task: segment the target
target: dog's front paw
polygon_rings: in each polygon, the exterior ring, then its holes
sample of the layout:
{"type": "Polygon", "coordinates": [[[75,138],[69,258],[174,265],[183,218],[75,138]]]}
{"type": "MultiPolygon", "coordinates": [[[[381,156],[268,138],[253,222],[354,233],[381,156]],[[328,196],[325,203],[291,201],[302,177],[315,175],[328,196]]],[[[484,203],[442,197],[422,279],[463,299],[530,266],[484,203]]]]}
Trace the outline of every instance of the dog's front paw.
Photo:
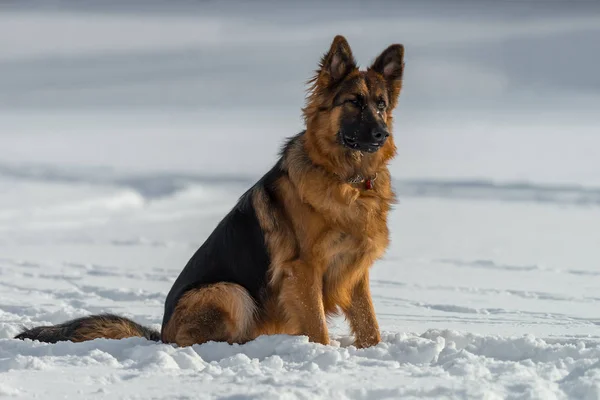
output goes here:
{"type": "Polygon", "coordinates": [[[366,348],[374,346],[381,342],[381,338],[379,333],[377,333],[366,337],[360,338],[356,337],[354,345],[358,348],[366,348]]]}

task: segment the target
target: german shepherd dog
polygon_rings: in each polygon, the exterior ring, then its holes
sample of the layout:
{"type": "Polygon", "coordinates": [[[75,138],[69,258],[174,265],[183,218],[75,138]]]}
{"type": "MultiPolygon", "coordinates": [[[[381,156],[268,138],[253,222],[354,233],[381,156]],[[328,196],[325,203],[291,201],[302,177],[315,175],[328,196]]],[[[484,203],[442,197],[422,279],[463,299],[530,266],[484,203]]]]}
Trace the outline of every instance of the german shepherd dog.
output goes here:
{"type": "Polygon", "coordinates": [[[37,327],[23,331],[15,338],[40,340],[45,342],[70,341],[77,342],[101,338],[117,339],[135,336],[185,346],[212,341],[244,343],[264,334],[306,335],[313,342],[329,344],[327,317],[343,311],[355,337],[355,345],[360,348],[376,345],[381,338],[369,288],[369,271],[374,261],[381,257],[389,244],[388,213],[395,199],[387,164],[397,152],[392,134],[392,114],[402,87],[404,48],[401,44],[390,45],[365,71],[359,70],[345,37],[336,36],[312,79],[303,112],[307,129],[286,141],[277,164],[242,196],[189,261],[173,285],[166,299],[162,329],[160,333],[125,318],[109,314],[84,317],[58,325],[37,327]]]}

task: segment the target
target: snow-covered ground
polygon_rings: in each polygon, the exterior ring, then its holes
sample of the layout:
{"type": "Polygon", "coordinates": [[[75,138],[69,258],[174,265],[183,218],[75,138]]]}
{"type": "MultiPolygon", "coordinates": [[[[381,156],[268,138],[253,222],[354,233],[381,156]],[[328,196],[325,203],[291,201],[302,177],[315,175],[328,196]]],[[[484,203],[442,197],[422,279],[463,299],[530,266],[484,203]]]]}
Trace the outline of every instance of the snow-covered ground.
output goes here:
{"type": "Polygon", "coordinates": [[[0,398],[209,399],[314,399],[481,398],[600,399],[600,150],[600,10],[594,2],[476,2],[321,3],[159,2],[71,2],[57,0],[2,3],[0,7],[0,398]],[[240,194],[273,163],[282,140],[302,129],[303,84],[335,33],[345,34],[363,66],[391,42],[403,42],[407,49],[406,85],[395,120],[399,155],[392,166],[399,202],[391,216],[392,247],[373,269],[372,292],[384,339],[376,348],[355,350],[343,318],[331,321],[333,346],[312,345],[303,337],[263,337],[242,346],[213,343],[182,349],[138,339],[49,344],[11,340],[21,326],[54,323],[96,312],[116,312],[159,329],[164,299],[181,268],[240,194]]]}

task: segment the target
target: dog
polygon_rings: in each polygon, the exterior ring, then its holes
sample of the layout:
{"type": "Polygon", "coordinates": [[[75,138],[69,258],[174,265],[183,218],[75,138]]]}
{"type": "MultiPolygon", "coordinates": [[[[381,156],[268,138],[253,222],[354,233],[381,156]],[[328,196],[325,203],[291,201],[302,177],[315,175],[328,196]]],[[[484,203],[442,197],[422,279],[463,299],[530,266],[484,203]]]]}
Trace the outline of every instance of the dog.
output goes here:
{"type": "Polygon", "coordinates": [[[369,279],[370,268],[385,252],[389,244],[388,214],[395,201],[388,164],[397,153],[392,134],[393,112],[402,88],[404,67],[404,46],[396,43],[385,49],[366,70],[359,70],[346,38],[337,35],[321,61],[314,77],[310,81],[304,109],[305,130],[287,140],[275,165],[245,193],[191,258],[173,285],[166,299],[161,332],[144,327],[126,318],[110,314],[83,317],[57,325],[26,329],[15,337],[47,342],[68,341],[78,342],[100,338],[118,339],[135,336],[185,346],[213,341],[245,343],[261,335],[277,334],[306,335],[310,341],[327,345],[330,341],[326,319],[340,312],[344,314],[354,335],[356,348],[375,346],[381,339],[377,319],[371,297],[369,279]]]}

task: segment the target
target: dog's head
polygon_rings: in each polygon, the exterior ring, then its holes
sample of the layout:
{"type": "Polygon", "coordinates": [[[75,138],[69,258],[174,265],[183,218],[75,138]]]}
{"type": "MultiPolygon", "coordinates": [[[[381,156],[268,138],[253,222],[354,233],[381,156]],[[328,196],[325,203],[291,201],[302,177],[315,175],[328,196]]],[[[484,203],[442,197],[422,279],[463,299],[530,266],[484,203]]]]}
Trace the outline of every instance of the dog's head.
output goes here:
{"type": "Polygon", "coordinates": [[[387,160],[396,154],[392,136],[392,112],[396,105],[402,86],[402,78],[404,67],[404,47],[399,44],[391,45],[381,53],[366,71],[359,70],[348,43],[343,36],[336,36],[329,51],[323,57],[312,83],[304,112],[308,132],[311,136],[313,150],[326,157],[342,159],[354,159],[363,158],[387,160]]]}

